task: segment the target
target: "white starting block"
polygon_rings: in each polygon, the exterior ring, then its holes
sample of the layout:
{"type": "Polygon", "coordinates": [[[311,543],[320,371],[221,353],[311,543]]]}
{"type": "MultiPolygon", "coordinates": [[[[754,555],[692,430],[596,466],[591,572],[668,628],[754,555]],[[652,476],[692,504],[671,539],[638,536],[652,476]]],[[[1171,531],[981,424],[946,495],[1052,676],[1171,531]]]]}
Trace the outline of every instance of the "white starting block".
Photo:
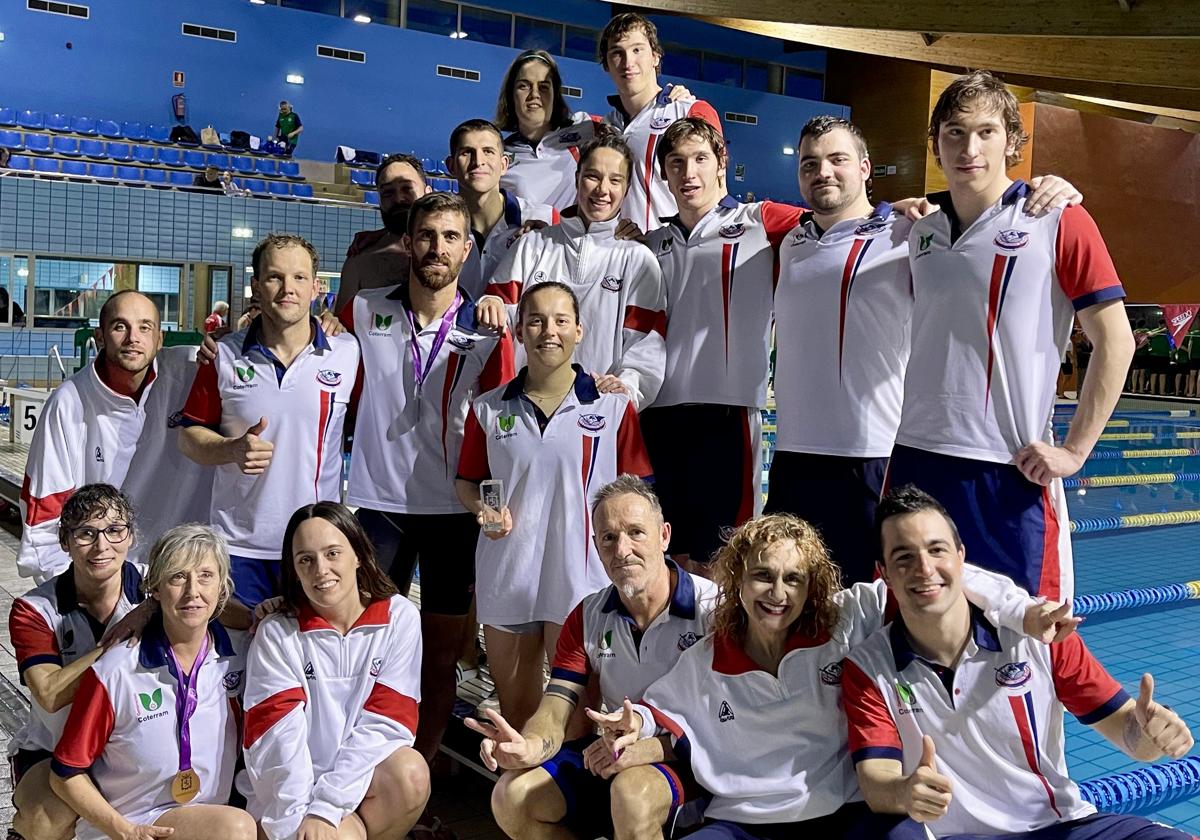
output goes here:
{"type": "Polygon", "coordinates": [[[1,390],[10,409],[9,435],[8,440],[10,444],[19,443],[26,446],[30,445],[45,403],[53,392],[41,389],[6,386],[1,390]]]}

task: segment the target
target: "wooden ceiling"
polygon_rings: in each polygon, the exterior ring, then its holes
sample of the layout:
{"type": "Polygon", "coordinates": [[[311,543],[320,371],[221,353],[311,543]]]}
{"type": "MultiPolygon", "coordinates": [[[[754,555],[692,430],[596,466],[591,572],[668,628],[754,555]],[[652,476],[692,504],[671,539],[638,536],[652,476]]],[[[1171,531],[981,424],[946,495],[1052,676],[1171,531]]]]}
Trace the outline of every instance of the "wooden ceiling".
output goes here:
{"type": "Polygon", "coordinates": [[[916,61],[948,68],[986,68],[1001,74],[1012,83],[1064,94],[1102,99],[1115,106],[1132,102],[1142,111],[1200,123],[1200,0],[975,0],[971,5],[929,0],[882,3],[877,0],[659,0],[639,0],[635,5],[646,10],[683,14],[724,26],[809,45],[916,61]]]}

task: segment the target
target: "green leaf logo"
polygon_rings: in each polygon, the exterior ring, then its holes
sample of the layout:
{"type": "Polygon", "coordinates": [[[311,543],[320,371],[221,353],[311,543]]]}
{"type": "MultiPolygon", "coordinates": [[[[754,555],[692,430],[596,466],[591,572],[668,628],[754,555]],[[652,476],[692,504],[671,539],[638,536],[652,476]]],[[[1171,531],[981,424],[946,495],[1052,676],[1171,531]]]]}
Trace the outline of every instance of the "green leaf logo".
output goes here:
{"type": "Polygon", "coordinates": [[[611,649],[611,643],[612,631],[610,630],[602,635],[599,645],[600,650],[605,651],[611,649]]]}
{"type": "Polygon", "coordinates": [[[924,252],[930,249],[933,237],[933,233],[928,235],[919,235],[919,252],[924,252]]]}
{"type": "Polygon", "coordinates": [[[499,426],[502,432],[511,432],[515,425],[515,417],[511,415],[501,415],[499,418],[499,426]]]}
{"type": "Polygon", "coordinates": [[[138,694],[139,700],[144,710],[148,712],[153,712],[159,709],[162,704],[162,689],[158,688],[152,694],[142,693],[138,694]]]}
{"type": "Polygon", "coordinates": [[[910,685],[897,681],[895,686],[899,700],[902,704],[912,706],[915,702],[915,695],[910,685]]]}
{"type": "Polygon", "coordinates": [[[374,325],[376,330],[385,330],[391,328],[393,317],[392,315],[383,315],[378,313],[374,313],[374,325]]]}
{"type": "Polygon", "coordinates": [[[256,372],[254,367],[250,366],[244,368],[235,364],[235,370],[238,377],[243,383],[247,383],[253,380],[256,372]]]}

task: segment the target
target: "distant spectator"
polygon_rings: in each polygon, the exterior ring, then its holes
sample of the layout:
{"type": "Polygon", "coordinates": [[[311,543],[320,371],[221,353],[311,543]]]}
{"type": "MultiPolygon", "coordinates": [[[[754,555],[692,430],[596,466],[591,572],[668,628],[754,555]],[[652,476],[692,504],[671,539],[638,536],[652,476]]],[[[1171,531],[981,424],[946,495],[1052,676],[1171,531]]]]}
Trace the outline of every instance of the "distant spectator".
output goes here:
{"type": "Polygon", "coordinates": [[[230,171],[224,171],[220,177],[220,184],[226,196],[245,196],[250,195],[250,191],[238,185],[230,171]]]}
{"type": "Polygon", "coordinates": [[[236,330],[241,331],[247,329],[253,320],[257,318],[260,314],[260,305],[252,299],[237,323],[236,330]]]}
{"type": "Polygon", "coordinates": [[[203,326],[205,333],[211,333],[224,327],[226,324],[229,311],[229,304],[223,300],[219,300],[214,305],[213,310],[205,320],[203,326]]]}
{"type": "Polygon", "coordinates": [[[222,175],[218,167],[214,166],[207,166],[203,172],[197,174],[193,180],[193,186],[219,190],[224,188],[222,175]]]}
{"type": "Polygon", "coordinates": [[[287,154],[291,155],[297,143],[298,138],[304,129],[299,115],[294,112],[289,102],[284,100],[279,103],[279,112],[275,127],[276,136],[287,146],[287,154]]]}
{"type": "Polygon", "coordinates": [[[8,168],[11,156],[11,151],[6,148],[0,148],[0,169],[6,169],[8,168]]]}

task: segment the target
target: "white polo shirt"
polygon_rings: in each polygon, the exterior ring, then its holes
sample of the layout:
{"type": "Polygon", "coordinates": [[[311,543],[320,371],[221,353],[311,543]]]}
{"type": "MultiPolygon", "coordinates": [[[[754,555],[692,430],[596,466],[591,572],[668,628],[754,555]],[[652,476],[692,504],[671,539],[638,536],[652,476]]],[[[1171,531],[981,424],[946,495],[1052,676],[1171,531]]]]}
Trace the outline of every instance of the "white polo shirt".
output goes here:
{"type": "Polygon", "coordinates": [[[340,501],[342,488],[343,423],[357,375],[360,353],[356,339],[346,333],[327,339],[315,320],[311,320],[314,339],[286,369],[260,341],[259,318],[246,330],[226,335],[218,344],[218,359],[198,372],[180,422],[207,426],[227,437],[239,437],[265,416],[269,422],[261,437],[274,444],[274,455],[264,474],[246,475],[233,463],[216,467],[212,488],[211,525],[228,540],[231,554],[246,557],[279,560],[286,523],[298,507],[319,501],[340,501]]]}
{"type": "Polygon", "coordinates": [[[103,364],[101,357],[59,385],[46,402],[29,448],[20,498],[23,527],[17,558],[18,573],[41,583],[54,577],[70,565],[69,555],[60,548],[57,533],[60,510],[76,489],[90,483],[105,482],[118,487],[122,484],[142,430],[157,374],[157,360],[147,372],[140,403],[111,389],[97,373],[97,364],[103,364]]]}
{"type": "Polygon", "coordinates": [[[891,206],[882,202],[869,217],[839,222],[822,233],[809,213],[784,239],[780,249],[780,276],[774,299],[776,326],[776,360],[774,387],[778,415],[776,449],[786,451],[861,458],[889,457],[900,421],[912,305],[907,243],[911,222],[893,212],[891,206]]]}
{"type": "Polygon", "coordinates": [[[293,837],[304,817],[310,813],[337,825],[362,803],[376,767],[398,749],[412,745],[417,726],[420,695],[421,631],[418,610],[400,595],[372,602],[344,636],[305,604],[295,616],[273,614],[259,626],[248,654],[243,744],[246,756],[248,809],[271,840],[293,837]]]}
{"type": "Polygon", "coordinates": [[[614,585],[588,595],[571,611],[559,637],[550,677],[586,686],[593,675],[598,675],[602,700],[609,710],[620,708],[625,697],[640,698],[648,686],[669,671],[683,652],[700,640],[708,630],[708,620],[715,605],[717,589],[711,581],[683,571],[669,558],[664,558],[674,582],[668,607],[650,623],[644,632],[639,631],[614,585]]]}
{"type": "Polygon", "coordinates": [[[1098,303],[1124,298],[1124,291],[1098,229],[1087,211],[1078,206],[1052,210],[1035,219],[1022,211],[1028,185],[1018,180],[979,219],[962,231],[948,192],[931,197],[943,209],[915,223],[908,239],[914,295],[911,348],[898,444],[956,457],[1008,464],[1022,447],[1036,441],[1049,441],[1057,378],[1076,312],[1098,303]]]}
{"type": "MultiPolygon", "coordinates": [[[[648,688],[638,709],[643,719],[642,737],[650,737],[659,732],[671,733],[678,755],[688,756],[697,782],[714,795],[705,815],[711,818],[753,823],[795,822],[829,815],[848,802],[862,800],[846,743],[845,717],[841,701],[842,661],[850,651],[882,626],[889,598],[887,586],[880,580],[870,584],[860,583],[833,595],[840,616],[833,633],[813,638],[797,632],[790,638],[776,677],[759,668],[735,641],[711,636],[682,655],[674,669],[648,688]]],[[[1006,578],[972,567],[963,578],[975,597],[987,603],[991,614],[1009,626],[1022,627],[1024,609],[1033,602],[1006,578]]]]}
{"type": "Polygon", "coordinates": [[[458,476],[475,483],[490,478],[502,479],[513,521],[513,532],[495,541],[480,534],[476,552],[476,593],[479,622],[495,626],[542,621],[563,624],[574,605],[609,582],[592,539],[591,506],[597,490],[624,472],[649,478],[651,471],[634,408],[628,397],[620,393],[599,394],[592,378],[576,364],[576,382],[554,414],[547,419],[523,393],[526,369],[507,385],[478,396],[468,417],[458,476]]]}
{"type": "MultiPolygon", "coordinates": [[[[400,513],[427,514],[461,513],[463,509],[453,489],[467,412],[475,395],[508,381],[513,376],[511,342],[488,330],[476,329],[475,303],[467,294],[419,389],[411,350],[412,326],[406,283],[390,287],[360,291],[341,315],[342,324],[359,339],[362,358],[361,393],[358,397],[347,496],[349,505],[400,513]]],[[[442,321],[438,319],[423,326],[417,334],[422,366],[427,365],[442,321]]]]}
{"type": "Polygon", "coordinates": [[[715,109],[707,102],[689,97],[671,102],[669,96],[672,85],[666,85],[659,94],[636,115],[625,114],[619,95],[608,96],[608,101],[613,107],[604,120],[621,131],[633,154],[635,166],[628,193],[622,205],[621,218],[631,219],[646,233],[661,227],[664,219],[676,214],[677,206],[658,164],[656,152],[660,137],[673,122],[686,117],[699,117],[721,131],[720,119],[715,109]]]}
{"type": "Polygon", "coordinates": [[[480,297],[502,259],[519,239],[521,227],[528,221],[541,221],[548,225],[557,224],[560,219],[558,210],[548,204],[537,204],[515,194],[501,189],[504,202],[504,215],[486,235],[471,230],[473,245],[462,266],[458,282],[459,288],[465,291],[474,299],[480,297]]]}
{"type": "MultiPolygon", "coordinates": [[[[62,778],[88,772],[102,795],[117,812],[135,824],[151,824],[164,813],[179,806],[171,796],[172,780],[180,770],[175,669],[160,620],[149,623],[138,647],[118,645],[106,652],[83,676],[50,768],[62,778]]],[[[236,761],[244,658],[224,628],[214,621],[209,626],[212,644],[198,672],[197,707],[190,721],[192,766],[200,779],[200,791],[191,804],[226,805],[230,795],[236,761]]],[[[100,840],[108,835],[81,818],[76,829],[79,840],[100,840]]]]}
{"type": "MultiPolygon", "coordinates": [[[[508,306],[511,323],[517,323],[516,305],[524,289],[554,279],[568,285],[577,295],[584,334],[575,351],[574,360],[590,373],[614,373],[629,388],[636,408],[640,409],[654,401],[663,382],[666,323],[666,295],[661,270],[651,254],[641,243],[613,237],[620,219],[589,223],[577,216],[563,219],[561,223],[521,237],[495,272],[487,292],[498,295],[508,306]]],[[[524,348],[517,348],[516,365],[523,365],[524,348]]]]}
{"type": "Polygon", "coordinates": [[[660,406],[700,403],[760,408],[765,406],[769,367],[773,295],[778,269],[777,246],[799,221],[800,208],[771,202],[741,204],[728,194],[687,233],[676,218],[647,237],[647,245],[659,261],[667,289],[666,379],[654,404],[660,406]]]}
{"type": "MultiPolygon", "coordinates": [[[[94,650],[108,625],[95,619],[79,605],[73,569],[69,568],[14,601],[9,616],[9,631],[22,684],[26,670],[36,665],[47,664],[66,666],[94,650]]],[[[61,735],[70,705],[52,713],[33,701],[26,724],[11,739],[8,752],[12,756],[19,750],[36,750],[53,751],[61,735]]],[[[122,569],[122,591],[108,623],[118,621],[143,599],[141,591],[142,574],[134,563],[126,562],[122,569]]]]}
{"type": "Polygon", "coordinates": [[[575,115],[576,123],[547,133],[539,142],[533,143],[515,131],[504,139],[504,150],[510,161],[509,169],[501,178],[501,186],[509,192],[534,204],[548,204],[558,210],[564,210],[576,203],[576,178],[580,147],[594,136],[595,123],[600,119],[591,117],[585,112],[579,112],[575,115]]]}
{"type": "Polygon", "coordinates": [[[972,609],[972,634],[954,669],[944,669],[914,654],[900,616],[856,649],[847,660],[843,671],[844,703],[849,723],[850,748],[855,762],[878,757],[901,761],[905,774],[913,771],[921,759],[924,734],[934,739],[939,771],[953,781],[953,797],[947,815],[929,825],[937,835],[979,834],[992,835],[1026,832],[1093,814],[1096,808],[1081,799],[1078,787],[1069,778],[1065,758],[1063,708],[1091,726],[1122,707],[1130,697],[1093,657],[1078,634],[1051,646],[994,626],[972,609]]]}

